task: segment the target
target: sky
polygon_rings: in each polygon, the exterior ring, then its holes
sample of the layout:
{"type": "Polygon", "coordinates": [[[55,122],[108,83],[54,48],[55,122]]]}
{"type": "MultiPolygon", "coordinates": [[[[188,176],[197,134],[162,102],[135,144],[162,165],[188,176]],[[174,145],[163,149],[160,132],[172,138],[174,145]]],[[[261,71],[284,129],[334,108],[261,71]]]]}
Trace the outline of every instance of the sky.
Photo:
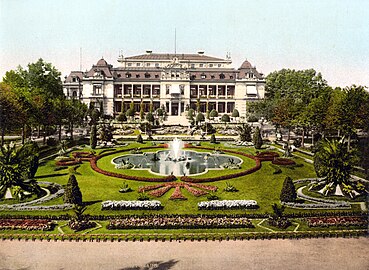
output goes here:
{"type": "Polygon", "coordinates": [[[295,69],[308,69],[312,68],[321,73],[331,86],[369,85],[369,0],[276,0],[272,1],[244,0],[134,0],[77,1],[37,0],[0,0],[0,78],[4,76],[6,71],[35,62],[40,58],[51,63],[65,76],[72,70],[80,70],[80,61],[84,70],[89,69],[102,57],[114,66],[118,66],[117,58],[121,50],[124,56],[143,54],[147,50],[164,53],[174,53],[174,35],[176,29],[177,53],[195,53],[202,49],[206,55],[225,58],[227,52],[230,52],[234,67],[238,68],[244,60],[248,60],[261,72],[265,74],[284,68],[295,69]],[[82,50],[82,62],[79,58],[82,50]]]}

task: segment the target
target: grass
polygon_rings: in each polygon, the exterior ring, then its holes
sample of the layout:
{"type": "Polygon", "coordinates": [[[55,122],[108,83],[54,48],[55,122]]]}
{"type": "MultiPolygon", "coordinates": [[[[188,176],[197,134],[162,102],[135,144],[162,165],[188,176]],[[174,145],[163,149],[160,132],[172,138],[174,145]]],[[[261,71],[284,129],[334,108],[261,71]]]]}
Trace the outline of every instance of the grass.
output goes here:
{"type": "MultiPolygon", "coordinates": [[[[263,162],[261,169],[254,173],[245,176],[223,181],[205,183],[207,184],[217,186],[218,190],[215,194],[222,200],[235,200],[239,199],[256,200],[260,208],[253,210],[197,210],[197,204],[198,202],[207,200],[206,196],[196,197],[191,194],[185,189],[181,189],[182,193],[188,200],[182,201],[173,201],[169,199],[174,190],[170,190],[160,198],[151,198],[160,200],[165,208],[155,211],[132,210],[110,211],[101,211],[101,202],[107,200],[137,200],[139,194],[137,191],[140,186],[153,185],[154,183],[124,180],[134,191],[126,193],[119,193],[119,190],[123,184],[123,180],[118,178],[110,177],[100,174],[92,170],[88,162],[83,162],[76,171],[76,177],[83,195],[83,199],[87,206],[86,214],[99,215],[142,214],[233,214],[272,213],[271,205],[275,203],[279,203],[279,197],[284,179],[288,176],[295,180],[303,178],[315,177],[313,166],[299,158],[295,158],[296,163],[303,165],[300,167],[286,167],[280,166],[282,173],[278,174],[273,174],[273,170],[270,169],[269,162],[263,162]],[[228,182],[239,190],[238,192],[225,192],[226,182],[228,182]]],[[[54,160],[49,160],[39,167],[36,176],[38,180],[54,182],[58,183],[65,186],[68,180],[69,168],[58,171],[53,171],[56,168],[54,160]]],[[[111,162],[112,158],[125,153],[119,153],[110,155],[99,160],[98,166],[109,171],[115,171],[142,176],[154,176],[147,170],[117,170],[111,162]]],[[[43,215],[47,214],[54,215],[73,213],[70,209],[69,211],[34,211],[30,212],[2,211],[2,214],[43,215]]],[[[221,174],[226,174],[230,172],[229,170],[209,170],[206,174],[197,176],[197,178],[217,176],[221,174]]],[[[244,161],[242,165],[242,170],[253,167],[256,162],[243,156],[234,155],[240,157],[244,161]]],[[[119,149],[150,146],[151,143],[144,144],[132,143],[127,146],[118,148],[119,149]]],[[[255,149],[248,147],[238,148],[238,151],[243,151],[250,154],[255,154],[255,149]]],[[[63,201],[62,197],[43,204],[46,205],[61,204],[63,201]]],[[[306,210],[292,209],[288,208],[285,213],[308,211],[322,211],[320,210],[306,210]]],[[[215,147],[212,144],[203,142],[201,146],[210,147],[215,147]]],[[[228,149],[222,144],[217,144],[215,148],[228,149]]],[[[100,153],[109,149],[99,149],[95,153],[100,153]]],[[[88,151],[91,150],[87,148],[79,151],[88,151]]],[[[231,170],[232,173],[237,170],[231,170]]]]}

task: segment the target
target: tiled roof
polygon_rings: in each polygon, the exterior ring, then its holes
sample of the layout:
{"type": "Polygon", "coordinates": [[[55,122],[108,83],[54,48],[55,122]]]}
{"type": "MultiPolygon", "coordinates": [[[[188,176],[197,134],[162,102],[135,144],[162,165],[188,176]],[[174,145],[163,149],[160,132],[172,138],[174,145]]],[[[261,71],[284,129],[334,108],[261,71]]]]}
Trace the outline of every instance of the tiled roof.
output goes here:
{"type": "Polygon", "coordinates": [[[127,57],[124,59],[131,60],[171,60],[175,57],[176,57],[180,60],[207,61],[227,61],[224,59],[218,58],[201,54],[175,54],[155,53],[151,53],[149,54],[145,54],[134,56],[127,57]]]}
{"type": "Polygon", "coordinates": [[[252,66],[250,62],[246,60],[242,63],[242,64],[240,68],[238,69],[247,69],[252,68],[252,66]]]}
{"type": "Polygon", "coordinates": [[[97,63],[96,66],[108,66],[108,63],[106,61],[106,59],[105,61],[102,57],[97,63]]]}
{"type": "Polygon", "coordinates": [[[71,71],[71,72],[67,77],[65,80],[65,83],[71,83],[73,82],[73,78],[78,78],[80,82],[81,80],[82,82],[83,74],[85,74],[81,71],[71,71]]]}

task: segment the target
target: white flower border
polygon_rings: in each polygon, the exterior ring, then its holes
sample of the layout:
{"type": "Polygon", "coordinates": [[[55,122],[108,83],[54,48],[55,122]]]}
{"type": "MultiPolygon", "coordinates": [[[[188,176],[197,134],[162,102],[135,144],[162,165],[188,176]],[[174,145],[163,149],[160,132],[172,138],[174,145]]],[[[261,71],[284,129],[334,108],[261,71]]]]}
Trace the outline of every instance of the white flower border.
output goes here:
{"type": "Polygon", "coordinates": [[[212,201],[203,201],[198,203],[198,208],[204,210],[223,209],[227,209],[236,208],[238,209],[243,208],[241,209],[257,208],[258,206],[257,202],[254,200],[214,200],[212,201]]]}
{"type": "Polygon", "coordinates": [[[136,209],[141,210],[139,209],[148,210],[154,210],[161,209],[162,207],[161,202],[157,200],[149,201],[112,201],[108,200],[101,203],[102,206],[102,210],[119,210],[132,209],[136,209]]]}

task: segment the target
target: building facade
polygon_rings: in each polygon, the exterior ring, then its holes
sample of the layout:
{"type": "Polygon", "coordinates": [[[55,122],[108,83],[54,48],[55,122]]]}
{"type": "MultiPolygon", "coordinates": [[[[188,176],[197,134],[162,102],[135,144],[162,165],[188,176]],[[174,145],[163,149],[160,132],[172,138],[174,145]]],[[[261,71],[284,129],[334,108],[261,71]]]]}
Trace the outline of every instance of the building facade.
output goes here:
{"type": "Polygon", "coordinates": [[[65,77],[64,86],[64,94],[69,98],[77,98],[88,105],[92,103],[99,108],[103,105],[104,114],[115,116],[122,111],[127,111],[133,102],[136,112],[140,111],[141,102],[147,113],[151,105],[154,110],[160,107],[164,107],[169,116],[183,116],[189,108],[197,109],[199,107],[201,112],[217,110],[220,115],[225,113],[231,114],[235,108],[239,111],[241,117],[246,115],[246,101],[258,100],[264,98],[265,78],[246,59],[238,69],[231,67],[232,61],[228,55],[225,59],[208,56],[201,51],[196,54],[171,54],[155,53],[148,51],[141,55],[126,57],[122,55],[118,56],[119,67],[114,67],[101,59],[87,72],[73,71],[65,77]]]}

